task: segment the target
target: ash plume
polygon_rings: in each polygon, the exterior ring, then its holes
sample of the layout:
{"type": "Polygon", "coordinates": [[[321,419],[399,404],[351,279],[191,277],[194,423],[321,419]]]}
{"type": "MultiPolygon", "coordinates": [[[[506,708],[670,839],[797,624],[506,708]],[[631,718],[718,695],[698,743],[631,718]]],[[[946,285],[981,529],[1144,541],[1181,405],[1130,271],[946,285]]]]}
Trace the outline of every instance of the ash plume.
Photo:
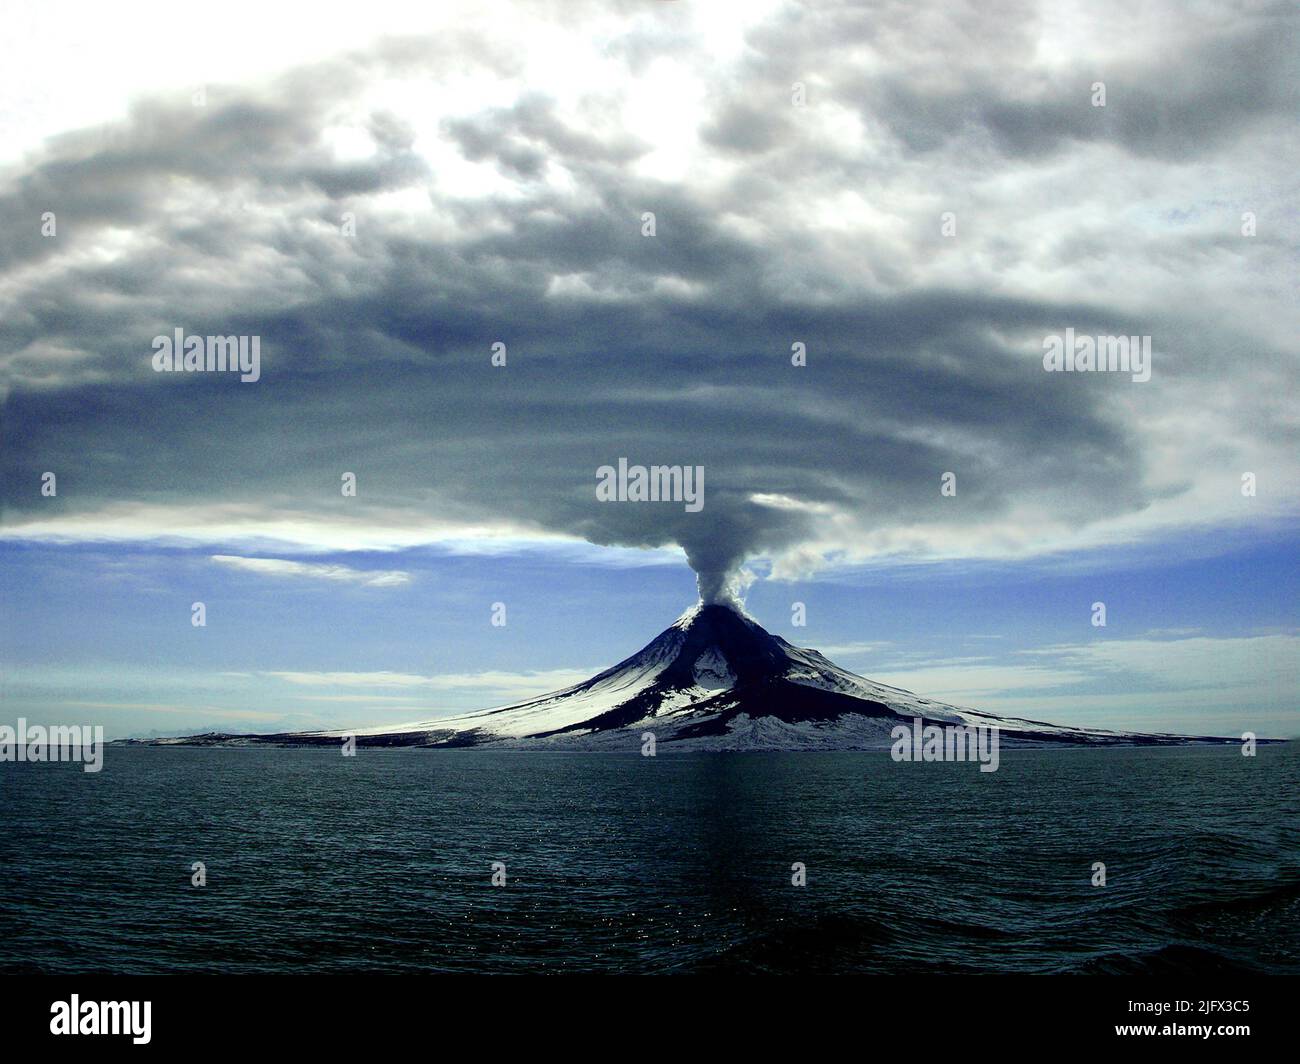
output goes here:
{"type": "Polygon", "coordinates": [[[803,515],[757,504],[749,500],[727,500],[724,496],[722,512],[715,515],[703,527],[678,534],[678,540],[696,577],[700,599],[703,604],[721,604],[743,612],[745,592],[755,578],[753,573],[743,568],[746,559],[767,551],[787,547],[809,532],[803,515]]]}
{"type": "Polygon", "coordinates": [[[679,118],[694,143],[692,165],[677,175],[638,128],[618,84],[549,84],[549,66],[522,77],[517,98],[487,101],[455,90],[466,70],[494,84],[513,68],[545,14],[519,21],[519,50],[480,30],[381,43],[290,71],[267,85],[225,86],[202,108],[176,92],[141,99],[121,120],[49,138],[0,173],[0,216],[32,221],[0,231],[0,534],[154,541],[162,531],[228,547],[242,536],[345,549],[530,536],[634,547],[683,546],[705,602],[738,601],[747,559],[770,554],[859,559],[882,555],[994,557],[1250,518],[1221,478],[1247,468],[1280,489],[1268,505],[1292,511],[1297,365],[1289,245],[1280,228],[1238,244],[1232,218],[1134,228],[1126,223],[1139,188],[1147,218],[1180,218],[1186,203],[1221,203],[1223,187],[1252,188],[1259,219],[1287,216],[1288,159],[1274,141],[1296,110],[1294,59],[1280,13],[1188,35],[1176,59],[1155,35],[1147,42],[1163,62],[1119,61],[1110,72],[1128,106],[1097,115],[1077,86],[1092,82],[1092,58],[1080,52],[1075,74],[1036,58],[1034,20],[970,20],[1004,44],[992,60],[969,48],[954,70],[947,37],[917,56],[884,47],[910,20],[831,5],[827,22],[755,14],[743,60],[722,61],[703,38],[633,32],[605,57],[633,78],[658,51],[674,60],[705,103],[679,118]],[[1156,384],[1042,371],[1042,339],[1069,327],[1093,334],[1154,335],[1156,384]],[[705,509],[597,502],[591,474],[617,457],[706,467],[705,509]],[[247,384],[152,371],[150,339],[179,327],[194,335],[260,337],[261,381],[247,384]],[[1087,169],[1102,150],[1116,158],[1115,179],[1081,186],[1067,216],[1049,174],[1087,169]],[[802,71],[816,66],[822,107],[756,107],[802,71]],[[979,200],[957,243],[940,234],[937,210],[979,200]],[[1198,264],[1195,287],[1171,285],[1155,265],[1180,255],[1198,264]],[[1225,373],[1223,350],[1250,349],[1250,373],[1225,373]],[[878,209],[846,210],[869,175],[878,209]],[[33,490],[47,470],[61,471],[57,498],[33,490]],[[841,124],[857,113],[872,136],[845,139],[841,124]],[[358,496],[339,496],[342,471],[358,473],[358,496]],[[959,494],[941,496],[939,478],[952,471],[959,494]],[[36,223],[48,211],[60,225],[48,238],[36,223]]]}

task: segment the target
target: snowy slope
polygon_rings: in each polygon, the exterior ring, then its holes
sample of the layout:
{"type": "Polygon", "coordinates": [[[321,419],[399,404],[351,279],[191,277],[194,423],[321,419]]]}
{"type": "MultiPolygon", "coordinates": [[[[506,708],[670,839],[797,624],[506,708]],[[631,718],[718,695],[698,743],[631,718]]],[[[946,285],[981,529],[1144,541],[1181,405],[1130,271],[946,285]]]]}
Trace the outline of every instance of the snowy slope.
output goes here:
{"type": "Polygon", "coordinates": [[[889,746],[891,729],[917,717],[927,723],[998,726],[1002,743],[1066,743],[1091,745],[1180,743],[1199,740],[1175,735],[1141,735],[1061,726],[1015,718],[1001,718],[972,709],[942,704],[844,671],[815,650],[799,648],[770,633],[742,613],[721,605],[696,605],[637,653],[583,683],[520,703],[457,716],[372,728],[267,736],[202,736],[181,742],[334,744],[350,733],[363,745],[416,746],[471,746],[636,750],[645,731],[653,732],[660,746],[679,750],[862,749],[889,746]]]}

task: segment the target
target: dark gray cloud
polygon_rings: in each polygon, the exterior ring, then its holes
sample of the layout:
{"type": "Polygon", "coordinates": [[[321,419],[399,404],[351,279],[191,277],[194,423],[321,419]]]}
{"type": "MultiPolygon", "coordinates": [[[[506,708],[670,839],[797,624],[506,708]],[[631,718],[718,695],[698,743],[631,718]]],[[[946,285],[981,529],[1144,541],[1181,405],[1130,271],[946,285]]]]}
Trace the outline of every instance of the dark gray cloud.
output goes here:
{"type": "Polygon", "coordinates": [[[1079,36],[1062,35],[1055,57],[1043,46],[1055,14],[1051,6],[1014,1],[1002,4],[922,4],[909,11],[889,3],[795,5],[751,35],[750,70],[769,87],[774,73],[808,84],[811,103],[830,101],[858,113],[867,126],[882,126],[908,152],[932,152],[960,142],[968,151],[991,145],[1000,155],[1036,158],[1068,150],[1075,142],[1110,141],[1127,152],[1175,160],[1208,156],[1251,134],[1256,124],[1289,130],[1300,101],[1300,55],[1294,6],[1284,3],[1206,5],[1193,14],[1174,4],[1152,6],[1137,19],[1128,4],[1096,4],[1079,21],[1079,36]],[[1106,107],[1092,105],[1092,86],[1099,81],[1106,86],[1106,107]]]}
{"type": "Polygon", "coordinates": [[[621,88],[592,84],[573,102],[530,84],[507,106],[460,101],[440,117],[358,104],[368,85],[393,75],[439,78],[468,65],[505,78],[510,57],[474,42],[393,41],[374,51],[291,73],[268,89],[215,89],[207,109],[148,101],[109,134],[65,134],[0,186],[4,475],[0,498],[10,528],[59,519],[70,534],[117,506],[220,507],[436,529],[494,524],[629,546],[680,545],[710,587],[754,554],[808,562],[885,550],[973,552],[1048,548],[1086,529],[1192,518],[1207,494],[1204,463],[1181,447],[1218,431],[1225,480],[1247,459],[1266,467],[1296,428],[1277,396],[1296,368],[1284,323],[1226,322],[1221,311],[1248,289],[1268,308],[1290,240],[1270,226],[1250,244],[1236,234],[1240,209],[1281,204],[1277,192],[1232,183],[1266,156],[1293,100],[1278,11],[1264,8],[1231,32],[1192,33],[1184,54],[1129,55],[1107,82],[1114,111],[1099,123],[1087,101],[1088,64],[1067,59],[1054,79],[1032,64],[1033,8],[942,17],[919,29],[894,10],[816,5],[751,30],[742,60],[719,72],[680,29],[639,26],[607,50],[644,74],[663,58],[698,72],[705,109],[679,118],[699,135],[684,174],[650,164],[661,142],[622,123],[621,88]],[[1041,338],[1062,329],[1157,336],[1154,382],[1042,372],[1041,338]],[[152,373],[150,338],[179,326],[190,332],[261,336],[262,381],[152,373]],[[705,466],[705,508],[597,502],[594,471],[622,456],[634,462],[705,466]],[[373,145],[360,159],[336,154],[328,136],[344,115],[373,145]],[[1109,172],[1062,187],[1058,167],[1092,167],[1106,150],[1109,172]],[[941,210],[959,216],[958,241],[939,236],[941,210]],[[43,470],[60,473],[56,500],[37,492],[43,470]],[[790,82],[808,80],[809,106],[791,107],[790,82]],[[339,496],[341,472],[358,474],[358,499],[339,496]],[[58,214],[58,238],[39,235],[44,210],[58,214]],[[1249,366],[1223,360],[1229,344],[1249,348],[1249,366]],[[493,342],[507,343],[508,367],[489,365],[493,342]],[[1188,175],[1189,159],[1213,160],[1213,175],[1188,175]],[[941,473],[958,476],[957,497],[939,495],[941,473]],[[1179,222],[1152,212],[1178,204],[1193,212],[1179,222]],[[1061,215],[1061,187],[1073,188],[1078,210],[1061,215]],[[791,366],[793,342],[807,344],[808,366],[791,366]],[[642,236],[642,212],[655,212],[657,235],[642,236]],[[344,212],[356,216],[356,236],[339,234],[344,212]]]}

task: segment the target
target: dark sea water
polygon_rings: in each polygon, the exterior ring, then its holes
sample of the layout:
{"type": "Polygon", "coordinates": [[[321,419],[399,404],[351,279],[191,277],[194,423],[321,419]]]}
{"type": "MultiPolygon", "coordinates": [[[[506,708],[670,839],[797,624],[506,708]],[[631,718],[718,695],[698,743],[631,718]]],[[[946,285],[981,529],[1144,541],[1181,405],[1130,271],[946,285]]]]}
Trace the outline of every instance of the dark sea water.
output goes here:
{"type": "Polygon", "coordinates": [[[72,765],[0,764],[0,971],[81,973],[434,971],[1043,972],[1135,973],[1300,972],[1300,757],[1292,744],[1243,758],[1237,748],[1003,751],[999,771],[981,774],[974,764],[895,764],[886,753],[631,755],[361,749],[355,759],[317,750],[110,748],[97,776],[72,765]],[[193,861],[206,863],[207,886],[190,886],[193,861]],[[493,861],[506,862],[507,886],[490,885],[493,861]],[[1106,863],[1108,886],[1090,885],[1095,861],[1106,863]],[[790,884],[794,861],[807,865],[807,886],[790,884]]]}

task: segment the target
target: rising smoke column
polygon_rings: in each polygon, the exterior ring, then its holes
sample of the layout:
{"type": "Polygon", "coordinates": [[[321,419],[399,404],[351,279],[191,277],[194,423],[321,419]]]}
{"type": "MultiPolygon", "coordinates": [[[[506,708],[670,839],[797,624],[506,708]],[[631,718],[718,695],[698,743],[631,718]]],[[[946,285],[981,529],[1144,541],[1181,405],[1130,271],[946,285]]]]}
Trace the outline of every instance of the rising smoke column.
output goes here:
{"type": "Polygon", "coordinates": [[[739,498],[722,493],[717,500],[706,503],[707,518],[692,526],[682,523],[675,538],[685,551],[688,562],[695,573],[701,602],[705,604],[722,604],[738,610],[743,608],[743,594],[754,577],[741,567],[747,559],[763,552],[787,547],[809,533],[807,515],[760,504],[747,497],[739,498]]]}

